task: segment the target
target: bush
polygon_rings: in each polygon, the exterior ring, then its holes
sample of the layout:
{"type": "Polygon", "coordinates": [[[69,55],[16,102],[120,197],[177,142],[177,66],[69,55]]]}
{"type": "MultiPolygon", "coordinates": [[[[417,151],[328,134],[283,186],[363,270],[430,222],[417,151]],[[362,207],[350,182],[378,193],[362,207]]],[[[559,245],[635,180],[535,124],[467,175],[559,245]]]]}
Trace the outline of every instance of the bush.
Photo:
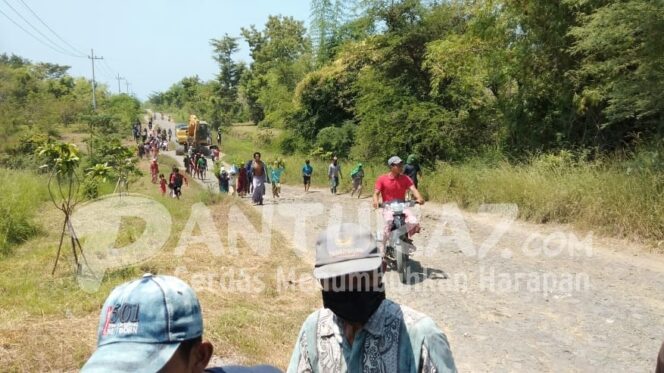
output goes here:
{"type": "Polygon", "coordinates": [[[27,133],[20,136],[18,142],[15,146],[8,149],[6,153],[0,153],[0,166],[13,169],[36,169],[39,165],[35,156],[37,148],[47,143],[50,139],[49,135],[41,133],[27,133]]]}
{"type": "Polygon", "coordinates": [[[331,153],[341,157],[347,157],[350,151],[350,149],[353,143],[354,135],[354,125],[351,121],[344,123],[343,127],[328,127],[321,129],[318,133],[316,140],[316,146],[322,150],[322,153],[331,153]]]}
{"type": "Polygon", "coordinates": [[[254,145],[259,146],[268,146],[272,144],[272,141],[274,137],[274,133],[269,129],[259,129],[254,139],[254,145]]]}
{"type": "Polygon", "coordinates": [[[81,192],[84,197],[91,200],[97,198],[99,195],[99,184],[97,180],[86,178],[83,182],[81,186],[81,192]]]}
{"type": "Polygon", "coordinates": [[[4,183],[3,191],[0,195],[0,230],[0,255],[5,256],[9,254],[13,246],[24,242],[37,233],[38,229],[32,219],[39,207],[48,197],[46,186],[46,179],[25,171],[18,171],[6,169],[0,169],[3,175],[8,182],[4,183]]]}
{"type": "Polygon", "coordinates": [[[303,150],[303,145],[301,139],[295,135],[288,132],[284,135],[278,141],[279,145],[279,149],[282,154],[287,155],[291,155],[299,150],[303,150]]]}

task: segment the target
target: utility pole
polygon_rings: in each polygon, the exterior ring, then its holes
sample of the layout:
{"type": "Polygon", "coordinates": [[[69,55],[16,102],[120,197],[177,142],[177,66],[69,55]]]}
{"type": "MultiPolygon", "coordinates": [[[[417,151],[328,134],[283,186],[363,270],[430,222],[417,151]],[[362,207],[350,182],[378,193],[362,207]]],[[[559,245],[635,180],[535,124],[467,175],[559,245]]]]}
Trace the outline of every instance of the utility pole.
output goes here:
{"type": "Polygon", "coordinates": [[[121,90],[120,81],[124,79],[124,78],[119,76],[119,75],[118,73],[116,79],[118,82],[118,94],[122,93],[121,92],[121,90]]]}
{"type": "Polygon", "coordinates": [[[92,100],[93,106],[93,110],[96,110],[96,85],[95,76],[94,61],[103,59],[103,57],[96,57],[95,58],[93,49],[91,49],[91,55],[87,57],[91,60],[92,66],[92,78],[93,76],[92,83],[92,93],[93,95],[92,100]]]}
{"type": "Polygon", "coordinates": [[[132,85],[128,82],[129,81],[125,79],[126,87],[126,92],[129,96],[129,86],[132,85]]]}

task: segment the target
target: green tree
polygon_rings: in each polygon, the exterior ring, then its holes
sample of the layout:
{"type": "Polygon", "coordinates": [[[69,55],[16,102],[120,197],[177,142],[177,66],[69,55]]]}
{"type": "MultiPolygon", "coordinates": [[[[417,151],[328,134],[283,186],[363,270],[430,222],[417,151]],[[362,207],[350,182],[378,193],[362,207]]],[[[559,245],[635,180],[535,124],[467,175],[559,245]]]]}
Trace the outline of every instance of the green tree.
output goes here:
{"type": "Polygon", "coordinates": [[[321,65],[332,59],[335,53],[336,49],[342,41],[343,34],[341,31],[343,26],[347,21],[349,11],[347,1],[339,0],[312,0],[310,6],[311,10],[310,19],[310,35],[318,64],[321,65]]]}
{"type": "Polygon", "coordinates": [[[239,50],[238,39],[225,34],[221,39],[212,39],[210,43],[213,47],[213,57],[219,65],[220,70],[217,79],[218,81],[216,99],[214,101],[213,112],[212,116],[214,121],[226,126],[231,124],[232,120],[238,118],[240,111],[240,106],[238,100],[238,88],[242,74],[244,70],[244,65],[236,63],[232,58],[233,54],[239,50]]]}
{"type": "Polygon", "coordinates": [[[80,162],[79,152],[76,145],[63,143],[47,143],[39,148],[37,151],[40,158],[44,163],[42,167],[49,171],[48,189],[49,195],[55,207],[61,211],[64,215],[64,220],[54,266],[51,274],[55,274],[62,247],[65,233],[68,233],[70,237],[72,253],[74,258],[77,274],[82,273],[82,265],[84,261],[87,264],[80,241],[78,239],[71,221],[71,215],[75,207],[79,202],[79,189],[81,182],[81,178],[78,174],[78,169],[80,162]]]}
{"type": "Polygon", "coordinates": [[[593,117],[597,132],[610,143],[628,142],[643,136],[651,137],[656,134],[660,138],[664,132],[664,65],[664,4],[660,1],[631,0],[627,1],[610,2],[579,16],[582,24],[571,29],[569,33],[574,42],[570,49],[573,54],[582,58],[581,64],[573,73],[579,92],[575,100],[579,113],[595,113],[599,109],[602,115],[593,117]]]}
{"type": "Polygon", "coordinates": [[[241,81],[243,96],[250,107],[252,120],[268,125],[283,125],[291,115],[294,110],[292,99],[292,94],[298,81],[310,70],[310,42],[307,37],[303,22],[294,20],[292,17],[270,16],[263,31],[259,31],[253,25],[248,28],[242,28],[241,34],[249,45],[253,61],[249,70],[242,77],[241,81]]]}

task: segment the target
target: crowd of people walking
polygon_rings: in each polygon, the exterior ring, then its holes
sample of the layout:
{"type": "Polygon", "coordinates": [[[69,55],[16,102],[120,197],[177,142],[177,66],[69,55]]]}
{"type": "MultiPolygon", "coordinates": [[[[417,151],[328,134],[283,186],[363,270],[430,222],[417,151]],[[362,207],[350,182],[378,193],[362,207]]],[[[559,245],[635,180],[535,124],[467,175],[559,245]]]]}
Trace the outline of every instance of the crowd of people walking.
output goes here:
{"type": "MultiPolygon", "coordinates": [[[[272,194],[272,198],[276,200],[282,197],[282,182],[287,174],[284,161],[279,158],[265,163],[260,152],[255,152],[251,158],[245,162],[232,162],[226,166],[220,159],[221,154],[217,146],[210,150],[209,159],[202,153],[190,148],[187,154],[183,157],[184,171],[183,177],[186,182],[186,175],[199,180],[208,180],[208,171],[214,171],[214,177],[218,183],[219,192],[242,198],[250,197],[254,205],[263,205],[265,195],[269,185],[272,194]]],[[[153,183],[159,184],[162,194],[166,194],[164,185],[171,189],[171,195],[177,197],[181,191],[174,192],[175,181],[172,176],[167,178],[160,174],[156,160],[160,150],[167,149],[168,143],[172,137],[172,129],[165,130],[153,126],[152,119],[157,117],[155,113],[143,129],[138,122],[133,129],[134,137],[139,144],[138,149],[139,157],[150,156],[152,160],[150,168],[153,183]]],[[[327,170],[330,194],[337,195],[344,180],[341,163],[337,156],[332,156],[327,170]]],[[[348,175],[350,183],[350,196],[361,198],[363,190],[365,174],[364,164],[357,162],[348,175]]],[[[416,187],[422,176],[421,170],[417,159],[414,155],[409,155],[405,163],[403,173],[411,179],[416,187]]],[[[306,159],[300,171],[305,193],[310,192],[312,180],[315,171],[309,159],[306,159]]],[[[220,147],[221,133],[216,137],[220,147]]]]}

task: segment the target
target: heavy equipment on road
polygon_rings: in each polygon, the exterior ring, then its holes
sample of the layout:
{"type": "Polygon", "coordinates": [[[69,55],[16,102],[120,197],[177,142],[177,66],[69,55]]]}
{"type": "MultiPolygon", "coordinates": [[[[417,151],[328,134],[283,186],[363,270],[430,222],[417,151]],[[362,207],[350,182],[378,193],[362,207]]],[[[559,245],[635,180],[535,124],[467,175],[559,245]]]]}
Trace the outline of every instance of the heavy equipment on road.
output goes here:
{"type": "Polygon", "coordinates": [[[208,123],[204,121],[200,121],[197,116],[192,114],[189,118],[189,122],[186,131],[186,137],[181,135],[181,131],[177,130],[176,132],[178,144],[176,148],[176,155],[183,155],[188,152],[190,148],[195,152],[199,152],[208,158],[211,154],[210,146],[211,142],[209,127],[208,123]]]}

